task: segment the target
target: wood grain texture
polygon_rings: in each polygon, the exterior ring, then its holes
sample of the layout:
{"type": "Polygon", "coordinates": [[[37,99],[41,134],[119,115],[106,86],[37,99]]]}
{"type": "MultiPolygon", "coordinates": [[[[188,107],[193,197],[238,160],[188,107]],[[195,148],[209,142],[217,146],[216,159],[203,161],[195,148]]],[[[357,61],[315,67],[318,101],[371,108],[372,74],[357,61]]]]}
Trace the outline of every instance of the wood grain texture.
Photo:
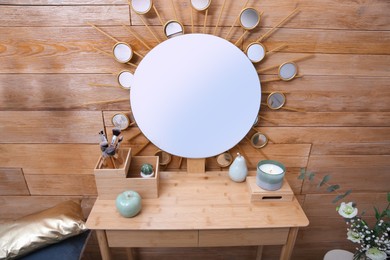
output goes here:
{"type": "Polygon", "coordinates": [[[99,141],[98,133],[102,127],[101,116],[101,112],[73,111],[7,111],[0,111],[0,130],[4,139],[1,140],[0,143],[96,143],[96,145],[99,141]],[[77,125],[76,128],[73,124],[77,125]]]}
{"type": "Polygon", "coordinates": [[[0,144],[0,152],[2,155],[0,159],[0,164],[4,167],[13,167],[22,168],[25,175],[37,174],[72,175],[93,175],[93,169],[100,154],[100,150],[97,144],[93,145],[89,144],[0,144]]]}
{"type": "Polygon", "coordinates": [[[22,169],[18,168],[0,168],[0,196],[13,195],[29,195],[30,193],[26,184],[22,169]]]}
{"type": "Polygon", "coordinates": [[[101,25],[102,20],[96,19],[95,13],[100,13],[105,15],[104,25],[118,25],[122,23],[129,24],[129,10],[128,5],[95,6],[82,5],[74,6],[65,6],[61,5],[57,6],[53,5],[49,6],[33,6],[29,5],[21,6],[12,6],[0,5],[0,13],[2,14],[0,18],[0,27],[29,26],[37,27],[54,26],[65,26],[69,27],[74,26],[85,26],[87,22],[95,23],[101,25]],[[77,16],[73,15],[77,11],[77,16]]]}

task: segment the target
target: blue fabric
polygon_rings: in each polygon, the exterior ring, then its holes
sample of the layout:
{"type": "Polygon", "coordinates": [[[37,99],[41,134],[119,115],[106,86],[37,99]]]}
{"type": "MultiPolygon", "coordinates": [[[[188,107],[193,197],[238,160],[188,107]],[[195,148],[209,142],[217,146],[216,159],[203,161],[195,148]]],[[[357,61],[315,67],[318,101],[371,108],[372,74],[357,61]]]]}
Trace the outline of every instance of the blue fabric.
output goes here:
{"type": "Polygon", "coordinates": [[[89,237],[91,231],[87,231],[83,233],[69,238],[55,244],[50,245],[40,249],[18,259],[23,260],[79,260],[83,251],[85,244],[89,237]]]}

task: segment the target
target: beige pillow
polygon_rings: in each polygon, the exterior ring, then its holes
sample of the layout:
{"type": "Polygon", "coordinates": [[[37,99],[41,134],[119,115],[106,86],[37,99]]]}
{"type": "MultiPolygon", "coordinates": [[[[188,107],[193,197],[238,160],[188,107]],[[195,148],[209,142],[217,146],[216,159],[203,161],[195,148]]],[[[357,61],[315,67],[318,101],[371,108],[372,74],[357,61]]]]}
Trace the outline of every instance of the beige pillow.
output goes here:
{"type": "Polygon", "coordinates": [[[80,204],[73,201],[66,201],[46,210],[20,218],[14,221],[0,224],[0,259],[11,259],[28,253],[44,246],[55,243],[67,238],[81,233],[86,230],[86,228],[80,204]]]}

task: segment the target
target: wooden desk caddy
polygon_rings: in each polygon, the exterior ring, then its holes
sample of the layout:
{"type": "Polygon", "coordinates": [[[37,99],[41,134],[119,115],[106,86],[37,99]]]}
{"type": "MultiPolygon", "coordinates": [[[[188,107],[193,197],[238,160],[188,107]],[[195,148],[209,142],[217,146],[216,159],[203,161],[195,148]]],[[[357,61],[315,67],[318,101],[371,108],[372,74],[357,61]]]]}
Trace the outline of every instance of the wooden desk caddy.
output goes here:
{"type": "Polygon", "coordinates": [[[294,194],[290,186],[286,180],[284,179],[282,187],[278,190],[274,191],[271,191],[265,190],[259,187],[256,183],[256,177],[254,176],[248,176],[246,179],[250,195],[250,200],[253,202],[269,202],[274,201],[272,202],[281,201],[292,201],[294,197],[294,194]]]}
{"type": "Polygon", "coordinates": [[[138,192],[142,198],[158,198],[159,182],[159,156],[131,156],[131,149],[127,148],[128,149],[121,149],[118,153],[120,158],[114,161],[123,163],[116,163],[117,169],[105,167],[102,162],[104,160],[100,157],[94,170],[96,183],[99,199],[116,199],[117,195],[126,190],[133,190],[138,192]],[[148,163],[152,165],[155,173],[153,177],[147,178],[142,178],[140,175],[140,171],[141,167],[144,163],[148,163]]]}

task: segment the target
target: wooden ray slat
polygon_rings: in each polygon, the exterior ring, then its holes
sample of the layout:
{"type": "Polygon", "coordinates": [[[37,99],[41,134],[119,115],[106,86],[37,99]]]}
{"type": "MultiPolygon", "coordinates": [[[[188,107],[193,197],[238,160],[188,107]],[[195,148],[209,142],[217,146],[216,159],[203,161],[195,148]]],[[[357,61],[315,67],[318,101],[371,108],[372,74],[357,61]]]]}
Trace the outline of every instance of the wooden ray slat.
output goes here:
{"type": "Polygon", "coordinates": [[[18,168],[0,168],[0,196],[11,195],[29,195],[30,193],[26,184],[22,169],[18,168]]]}
{"type": "Polygon", "coordinates": [[[129,10],[127,5],[95,6],[84,6],[82,5],[74,6],[13,6],[0,5],[0,27],[5,27],[26,26],[33,27],[56,26],[65,26],[69,27],[74,26],[86,26],[86,22],[90,22],[94,21],[95,24],[102,25],[119,25],[123,23],[129,24],[129,10]],[[96,14],[104,14],[105,19],[101,20],[96,17],[96,14]],[[79,15],[74,15],[76,13],[79,15]]]}
{"type": "Polygon", "coordinates": [[[0,141],[0,143],[98,143],[98,138],[97,134],[103,126],[102,121],[101,113],[92,111],[6,111],[0,111],[0,129],[3,137],[0,141]]]}
{"type": "Polygon", "coordinates": [[[93,168],[94,168],[100,153],[100,150],[98,146],[98,135],[96,144],[0,144],[0,164],[3,167],[7,167],[22,168],[25,175],[30,174],[35,174],[50,173],[50,169],[53,169],[56,175],[79,175],[82,173],[93,174],[93,168]]]}

